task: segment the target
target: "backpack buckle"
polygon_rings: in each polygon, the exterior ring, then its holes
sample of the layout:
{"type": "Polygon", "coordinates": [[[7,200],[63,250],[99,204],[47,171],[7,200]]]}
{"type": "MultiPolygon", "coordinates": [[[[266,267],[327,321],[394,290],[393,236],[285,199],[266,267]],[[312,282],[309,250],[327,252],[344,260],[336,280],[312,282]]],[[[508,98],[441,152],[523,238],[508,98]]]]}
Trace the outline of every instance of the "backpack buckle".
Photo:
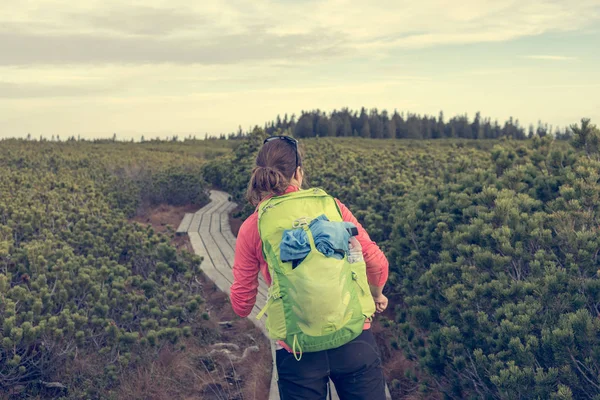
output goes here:
{"type": "Polygon", "coordinates": [[[303,226],[308,226],[309,222],[308,221],[308,217],[303,217],[296,219],[293,223],[292,227],[295,229],[296,228],[305,227],[303,226]]]}

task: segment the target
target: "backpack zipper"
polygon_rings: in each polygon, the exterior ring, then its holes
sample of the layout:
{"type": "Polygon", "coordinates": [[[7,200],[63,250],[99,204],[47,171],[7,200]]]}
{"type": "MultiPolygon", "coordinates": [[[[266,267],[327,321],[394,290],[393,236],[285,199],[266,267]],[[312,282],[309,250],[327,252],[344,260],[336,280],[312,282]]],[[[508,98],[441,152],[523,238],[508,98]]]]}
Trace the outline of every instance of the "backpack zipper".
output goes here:
{"type": "Polygon", "coordinates": [[[273,204],[268,204],[262,209],[260,213],[259,218],[263,215],[270,209],[276,206],[273,204]]]}

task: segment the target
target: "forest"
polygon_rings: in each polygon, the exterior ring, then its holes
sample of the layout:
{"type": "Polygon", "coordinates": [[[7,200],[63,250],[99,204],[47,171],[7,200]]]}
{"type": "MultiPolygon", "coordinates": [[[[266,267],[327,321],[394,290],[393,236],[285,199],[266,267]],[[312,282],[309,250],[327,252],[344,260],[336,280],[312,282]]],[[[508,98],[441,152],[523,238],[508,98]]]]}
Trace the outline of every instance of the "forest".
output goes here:
{"type": "MultiPolygon", "coordinates": [[[[204,205],[209,187],[224,189],[241,205],[256,152],[269,134],[286,131],[299,137],[310,187],[318,185],[347,204],[390,260],[390,278],[385,290],[392,308],[377,320],[385,360],[401,354],[407,363],[385,371],[393,396],[398,399],[600,399],[600,132],[588,119],[568,129],[568,141],[544,132],[487,135],[488,120],[479,119],[476,138],[451,128],[451,135],[425,136],[371,136],[345,137],[299,127],[301,118],[318,120],[323,113],[306,113],[292,126],[256,128],[238,140],[116,142],[3,140],[0,144],[0,317],[0,392],[16,392],[22,399],[48,396],[47,382],[60,382],[65,388],[62,399],[121,398],[116,394],[132,370],[159,357],[159,350],[169,345],[175,352],[186,352],[185,338],[206,337],[210,316],[198,277],[203,269],[200,257],[174,248],[168,236],[127,220],[155,204],[204,205]],[[81,359],[96,367],[82,370],[81,359]]],[[[244,219],[253,209],[247,205],[235,213],[244,219]]],[[[326,116],[331,129],[333,117],[344,113],[326,116]]],[[[447,132],[450,121],[437,130],[447,132]]]]}
{"type": "MultiPolygon", "coordinates": [[[[264,124],[263,130],[270,135],[280,132],[288,132],[297,138],[326,137],[356,137],[378,139],[433,139],[452,138],[475,139],[496,139],[504,137],[520,140],[549,135],[559,140],[570,140],[572,133],[568,127],[554,127],[539,120],[536,126],[532,124],[525,127],[520,124],[519,120],[511,117],[503,123],[482,116],[478,111],[471,121],[467,115],[456,115],[447,120],[442,110],[438,116],[421,115],[409,112],[400,114],[396,109],[392,114],[385,110],[380,111],[375,108],[368,110],[363,107],[358,111],[345,108],[328,113],[320,110],[302,111],[298,118],[294,113],[290,117],[286,114],[264,124]]],[[[238,139],[244,137],[245,133],[240,126],[237,132],[227,135],[221,134],[220,138],[238,139]]]]}

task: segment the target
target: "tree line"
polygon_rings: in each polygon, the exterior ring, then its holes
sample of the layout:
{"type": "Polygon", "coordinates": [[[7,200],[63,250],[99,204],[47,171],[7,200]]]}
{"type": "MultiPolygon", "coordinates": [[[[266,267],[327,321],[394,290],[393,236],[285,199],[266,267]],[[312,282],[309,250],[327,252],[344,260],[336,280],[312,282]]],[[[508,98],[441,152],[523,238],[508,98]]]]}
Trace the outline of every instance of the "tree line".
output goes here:
{"type": "MultiPolygon", "coordinates": [[[[345,108],[328,113],[322,110],[302,111],[298,118],[296,114],[280,116],[264,124],[263,131],[269,135],[284,133],[299,138],[322,137],[355,137],[379,139],[434,139],[451,138],[474,139],[496,139],[504,137],[520,140],[551,136],[558,140],[569,140],[574,136],[570,127],[557,127],[538,121],[537,126],[530,124],[524,127],[518,119],[511,117],[502,123],[483,116],[478,111],[472,120],[466,114],[454,116],[447,120],[442,110],[437,116],[423,115],[409,112],[405,113],[396,110],[392,113],[374,108],[368,110],[363,106],[359,111],[345,108]]],[[[163,140],[159,136],[151,140],[141,135],[141,142],[184,141],[209,140],[242,139],[250,135],[258,126],[245,131],[239,126],[237,131],[227,134],[211,135],[207,133],[202,135],[190,134],[184,136],[174,135],[163,140]]],[[[115,132],[111,138],[87,140],[96,143],[108,143],[117,141],[117,135],[115,132]]],[[[87,139],[72,135],[65,140],[68,142],[83,141],[87,139]]],[[[59,135],[52,135],[50,141],[62,141],[59,135]]],[[[39,141],[48,141],[46,137],[40,136],[39,141]]],[[[33,140],[31,134],[27,134],[27,141],[33,140]]]]}
{"type": "Polygon", "coordinates": [[[296,115],[279,117],[265,124],[265,133],[272,134],[277,131],[289,131],[297,138],[316,137],[357,137],[381,139],[428,139],[451,138],[480,139],[496,139],[502,137],[509,137],[515,139],[530,139],[536,136],[542,137],[550,135],[558,139],[568,139],[572,136],[569,128],[555,129],[546,123],[539,121],[537,126],[531,125],[527,127],[521,125],[518,119],[511,117],[503,123],[484,117],[478,111],[472,120],[466,115],[457,115],[447,120],[442,110],[437,117],[412,113],[400,113],[396,111],[389,113],[385,110],[381,111],[375,108],[368,110],[363,107],[358,111],[345,108],[328,113],[320,110],[304,111],[296,121],[296,115]]]}

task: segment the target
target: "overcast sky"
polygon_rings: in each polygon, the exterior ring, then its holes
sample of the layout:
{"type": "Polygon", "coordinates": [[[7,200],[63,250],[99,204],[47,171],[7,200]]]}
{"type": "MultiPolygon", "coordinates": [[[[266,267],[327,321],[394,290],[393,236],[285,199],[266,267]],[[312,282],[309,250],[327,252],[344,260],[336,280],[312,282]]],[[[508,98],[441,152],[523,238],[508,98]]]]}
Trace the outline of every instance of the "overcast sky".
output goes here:
{"type": "Polygon", "coordinates": [[[501,121],[512,115],[524,124],[535,123],[540,119],[556,126],[565,126],[588,116],[600,126],[600,0],[381,0],[371,3],[345,0],[204,0],[197,2],[170,0],[119,1],[115,0],[0,0],[0,137],[51,136],[109,137],[116,131],[119,138],[180,135],[229,132],[274,119],[279,114],[299,114],[302,110],[367,107],[437,115],[442,109],[447,117],[460,113],[473,116],[476,111],[501,121]]]}

